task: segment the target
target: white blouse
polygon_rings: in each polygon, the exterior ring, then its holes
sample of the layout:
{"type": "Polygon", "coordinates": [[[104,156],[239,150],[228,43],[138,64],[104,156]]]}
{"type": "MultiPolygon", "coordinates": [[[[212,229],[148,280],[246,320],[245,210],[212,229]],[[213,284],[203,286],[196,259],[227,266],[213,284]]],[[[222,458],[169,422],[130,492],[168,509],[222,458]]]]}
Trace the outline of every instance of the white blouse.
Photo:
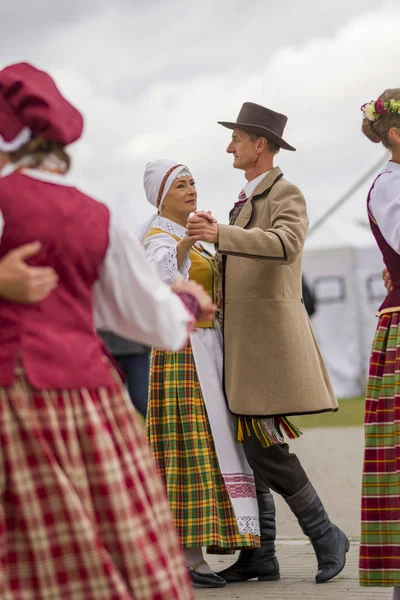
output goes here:
{"type": "MultiPolygon", "coordinates": [[[[95,328],[107,329],[123,337],[151,346],[175,351],[183,347],[187,340],[190,327],[194,320],[177,295],[173,293],[169,286],[164,284],[157,275],[155,269],[148,264],[144,251],[131,224],[127,224],[122,217],[111,213],[109,236],[109,245],[100,272],[100,276],[94,287],[94,302],[95,328]]],[[[25,170],[24,175],[62,185],[68,185],[62,177],[43,171],[25,170]]],[[[0,241],[5,221],[0,211],[0,241]]]]}
{"type": "MultiPolygon", "coordinates": [[[[150,229],[154,228],[161,229],[162,232],[154,234],[144,239],[143,243],[147,259],[156,270],[159,276],[164,283],[170,284],[178,278],[182,278],[187,282],[189,279],[189,271],[191,267],[190,252],[190,248],[185,256],[181,266],[178,269],[177,258],[177,249],[178,241],[169,234],[171,234],[180,239],[186,237],[186,231],[184,227],[164,217],[156,216],[151,225],[150,229]]],[[[199,253],[208,258],[216,253],[211,244],[201,244],[196,243],[193,247],[199,253]]]]}
{"type": "Polygon", "coordinates": [[[400,165],[390,160],[376,181],[370,195],[369,209],[387,243],[400,255],[400,165]]]}
{"type": "Polygon", "coordinates": [[[184,227],[170,220],[163,217],[157,216],[151,224],[151,228],[160,229],[164,232],[154,234],[144,239],[144,247],[147,258],[151,265],[153,265],[162,281],[169,285],[178,278],[182,277],[186,282],[189,278],[189,271],[191,266],[190,253],[190,249],[184,258],[180,268],[178,270],[177,259],[177,248],[178,242],[171,236],[173,235],[181,239],[186,235],[184,227]]]}

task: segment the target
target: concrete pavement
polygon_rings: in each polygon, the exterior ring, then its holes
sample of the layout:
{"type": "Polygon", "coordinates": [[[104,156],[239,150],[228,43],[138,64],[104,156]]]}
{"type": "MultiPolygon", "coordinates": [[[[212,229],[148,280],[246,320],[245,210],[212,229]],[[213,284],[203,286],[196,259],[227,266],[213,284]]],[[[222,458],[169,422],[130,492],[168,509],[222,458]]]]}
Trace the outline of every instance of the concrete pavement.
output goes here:
{"type": "MultiPolygon", "coordinates": [[[[315,600],[390,600],[392,596],[392,589],[362,588],[358,585],[358,561],[360,518],[360,495],[363,442],[363,429],[358,427],[350,428],[330,428],[307,430],[302,438],[291,443],[291,449],[297,453],[310,479],[320,495],[331,518],[348,534],[352,542],[345,570],[337,578],[328,584],[316,585],[314,581],[316,562],[312,547],[302,533],[295,519],[285,503],[280,497],[276,497],[277,511],[277,552],[281,569],[281,580],[277,582],[249,582],[242,584],[229,585],[221,589],[196,590],[196,600],[231,598],[231,600],[242,598],[249,600],[257,599],[290,600],[302,599],[315,600]]],[[[233,557],[209,555],[207,559],[211,567],[216,570],[221,570],[233,562],[233,557]]]]}

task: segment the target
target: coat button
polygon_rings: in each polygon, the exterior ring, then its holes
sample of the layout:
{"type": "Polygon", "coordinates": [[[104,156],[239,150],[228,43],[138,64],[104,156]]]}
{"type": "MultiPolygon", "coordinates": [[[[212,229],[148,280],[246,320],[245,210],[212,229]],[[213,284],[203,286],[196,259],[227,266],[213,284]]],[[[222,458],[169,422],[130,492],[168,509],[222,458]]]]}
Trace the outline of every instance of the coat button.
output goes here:
{"type": "Polygon", "coordinates": [[[247,218],[251,217],[250,216],[250,212],[246,212],[245,214],[244,212],[244,217],[247,218]]]}

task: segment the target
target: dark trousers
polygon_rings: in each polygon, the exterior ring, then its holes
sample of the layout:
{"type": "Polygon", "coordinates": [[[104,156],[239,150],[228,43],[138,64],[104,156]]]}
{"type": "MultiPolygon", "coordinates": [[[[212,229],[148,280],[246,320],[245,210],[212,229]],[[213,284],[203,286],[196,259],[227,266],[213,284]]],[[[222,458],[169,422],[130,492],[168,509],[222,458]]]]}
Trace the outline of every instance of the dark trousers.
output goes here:
{"type": "Polygon", "coordinates": [[[150,352],[140,354],[118,355],[113,355],[122,371],[125,373],[127,379],[126,383],[131,400],[138,411],[146,418],[148,399],[149,373],[150,363],[150,352]]]}
{"type": "Polygon", "coordinates": [[[289,448],[287,444],[279,444],[264,448],[255,435],[251,436],[246,435],[243,442],[244,451],[248,461],[254,473],[257,492],[262,493],[270,492],[270,489],[285,497],[292,496],[301,490],[308,483],[308,478],[299,460],[295,454],[289,452],[289,448]]]}

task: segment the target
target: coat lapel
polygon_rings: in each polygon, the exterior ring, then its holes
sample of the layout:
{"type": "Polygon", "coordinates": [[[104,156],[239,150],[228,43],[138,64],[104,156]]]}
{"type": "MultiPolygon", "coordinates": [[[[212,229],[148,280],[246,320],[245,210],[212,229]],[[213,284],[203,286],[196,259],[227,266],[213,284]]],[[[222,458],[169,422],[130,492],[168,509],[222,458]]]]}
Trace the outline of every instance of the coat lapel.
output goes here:
{"type": "Polygon", "coordinates": [[[282,177],[282,173],[280,167],[274,167],[256,187],[253,193],[247,201],[243,207],[238,218],[237,219],[235,225],[243,228],[247,225],[251,218],[253,209],[253,201],[257,200],[259,197],[263,197],[272,187],[278,178],[282,177]]]}

